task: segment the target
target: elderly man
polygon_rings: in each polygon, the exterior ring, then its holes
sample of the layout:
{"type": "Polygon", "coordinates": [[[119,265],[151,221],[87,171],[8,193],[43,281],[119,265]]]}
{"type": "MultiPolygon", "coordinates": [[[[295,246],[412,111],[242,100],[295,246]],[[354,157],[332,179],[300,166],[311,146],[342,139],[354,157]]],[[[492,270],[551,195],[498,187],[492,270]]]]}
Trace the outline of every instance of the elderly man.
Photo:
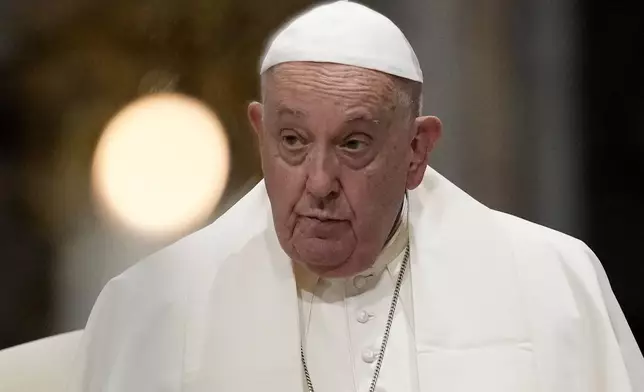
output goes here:
{"type": "Polygon", "coordinates": [[[109,283],[100,296],[89,320],[71,391],[84,392],[252,392],[341,392],[346,391],[451,392],[623,392],[644,391],[644,361],[596,257],[581,241],[484,207],[426,165],[442,129],[436,117],[420,116],[421,71],[414,52],[399,29],[385,17],[356,3],[341,1],[316,7],[287,24],[270,42],[261,65],[262,103],[251,103],[247,114],[258,136],[265,179],[215,223],[142,262],[109,283]]]}

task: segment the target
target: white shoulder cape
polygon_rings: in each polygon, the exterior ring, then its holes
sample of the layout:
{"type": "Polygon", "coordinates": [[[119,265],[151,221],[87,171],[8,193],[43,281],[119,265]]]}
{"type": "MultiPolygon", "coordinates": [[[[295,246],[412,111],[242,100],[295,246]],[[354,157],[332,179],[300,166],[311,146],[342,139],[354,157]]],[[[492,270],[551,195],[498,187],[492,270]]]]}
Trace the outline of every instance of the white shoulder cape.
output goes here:
{"type": "MultiPolygon", "coordinates": [[[[587,246],[574,238],[484,207],[430,168],[420,187],[410,193],[411,270],[419,391],[424,392],[534,392],[644,392],[644,360],[615,297],[600,262],[587,246]]],[[[141,262],[108,283],[100,295],[89,318],[69,392],[305,392],[299,355],[299,323],[295,285],[289,260],[277,242],[265,187],[263,181],[214,223],[141,262]]]]}

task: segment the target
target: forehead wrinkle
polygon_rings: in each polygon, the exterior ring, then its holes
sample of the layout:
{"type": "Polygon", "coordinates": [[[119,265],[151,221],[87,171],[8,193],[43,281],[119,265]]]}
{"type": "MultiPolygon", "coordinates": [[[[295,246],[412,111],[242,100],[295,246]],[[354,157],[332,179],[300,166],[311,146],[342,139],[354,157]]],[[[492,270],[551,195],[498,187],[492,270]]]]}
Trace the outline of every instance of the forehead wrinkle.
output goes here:
{"type": "MultiPolygon", "coordinates": [[[[356,67],[335,64],[303,63],[286,63],[275,67],[267,75],[275,88],[282,90],[291,90],[297,93],[305,92],[323,98],[330,98],[342,101],[354,101],[372,104],[378,106],[395,104],[397,87],[393,78],[380,72],[356,67]]],[[[347,102],[348,106],[357,102],[347,102]]]]}

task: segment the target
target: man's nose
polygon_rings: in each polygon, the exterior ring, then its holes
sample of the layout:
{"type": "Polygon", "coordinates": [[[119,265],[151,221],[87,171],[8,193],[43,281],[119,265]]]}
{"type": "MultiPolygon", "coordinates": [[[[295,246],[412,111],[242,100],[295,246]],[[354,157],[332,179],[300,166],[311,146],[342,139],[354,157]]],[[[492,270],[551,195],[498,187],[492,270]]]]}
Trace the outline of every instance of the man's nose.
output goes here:
{"type": "Polygon", "coordinates": [[[339,165],[336,158],[332,154],[322,151],[315,151],[308,158],[308,176],[306,185],[308,193],[318,199],[327,199],[336,197],[339,192],[340,188],[338,177],[338,173],[339,165]]]}

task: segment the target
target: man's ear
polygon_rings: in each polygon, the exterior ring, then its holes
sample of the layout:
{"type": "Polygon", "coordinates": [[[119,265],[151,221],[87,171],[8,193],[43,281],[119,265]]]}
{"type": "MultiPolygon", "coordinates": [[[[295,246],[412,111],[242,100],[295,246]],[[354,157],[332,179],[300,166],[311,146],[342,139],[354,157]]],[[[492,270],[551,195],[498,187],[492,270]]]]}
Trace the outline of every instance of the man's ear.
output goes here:
{"type": "Polygon", "coordinates": [[[414,135],[411,143],[412,157],[409,168],[407,182],[407,189],[413,189],[421,184],[429,160],[429,156],[435,145],[442,133],[442,126],[441,122],[437,117],[431,116],[417,117],[414,123],[414,135]]]}
{"type": "Polygon", "coordinates": [[[262,143],[264,130],[263,121],[263,105],[256,101],[249,104],[247,112],[249,120],[259,140],[260,144],[262,143]]]}

